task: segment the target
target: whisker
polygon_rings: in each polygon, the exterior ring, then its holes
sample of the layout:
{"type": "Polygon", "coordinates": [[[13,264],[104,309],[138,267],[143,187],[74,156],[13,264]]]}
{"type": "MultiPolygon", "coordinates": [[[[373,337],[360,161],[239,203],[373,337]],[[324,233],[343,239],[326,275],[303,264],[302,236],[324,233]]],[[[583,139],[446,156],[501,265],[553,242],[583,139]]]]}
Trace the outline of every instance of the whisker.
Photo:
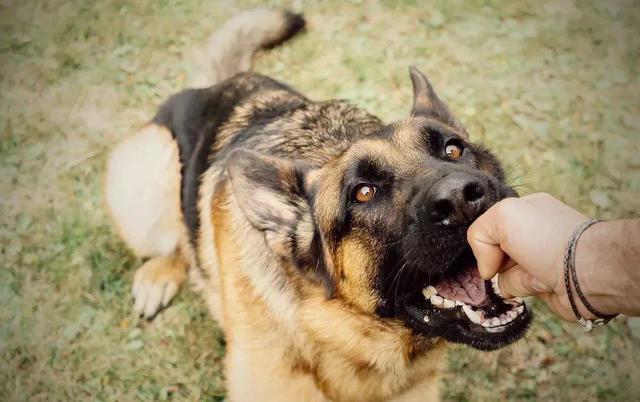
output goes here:
{"type": "Polygon", "coordinates": [[[387,247],[399,244],[402,240],[398,240],[398,241],[386,244],[383,244],[382,247],[387,247]]]}

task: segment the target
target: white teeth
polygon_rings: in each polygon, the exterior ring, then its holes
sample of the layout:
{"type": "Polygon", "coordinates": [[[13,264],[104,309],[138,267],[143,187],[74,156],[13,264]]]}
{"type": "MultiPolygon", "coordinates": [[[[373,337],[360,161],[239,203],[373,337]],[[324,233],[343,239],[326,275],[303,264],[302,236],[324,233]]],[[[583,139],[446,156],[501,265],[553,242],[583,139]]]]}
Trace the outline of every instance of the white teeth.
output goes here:
{"type": "Polygon", "coordinates": [[[493,318],[487,319],[482,322],[481,325],[486,328],[489,332],[498,332],[502,330],[501,328],[499,331],[494,330],[498,327],[502,327],[508,323],[509,321],[505,318],[501,318],[495,317],[493,318]]]}
{"type": "Polygon", "coordinates": [[[423,297],[424,295],[425,299],[430,299],[431,296],[436,295],[437,291],[435,287],[431,286],[429,286],[427,287],[422,289],[423,297]]]}
{"type": "Polygon", "coordinates": [[[423,319],[424,321],[424,322],[428,323],[430,321],[430,317],[427,315],[425,315],[423,319]]]}
{"type": "Polygon", "coordinates": [[[473,323],[477,324],[481,324],[482,320],[482,316],[481,313],[474,310],[470,307],[463,304],[462,309],[467,316],[473,323]]]}
{"type": "Polygon", "coordinates": [[[498,274],[495,275],[495,276],[491,278],[491,282],[493,290],[496,294],[502,298],[503,297],[501,292],[499,288],[498,281],[498,274]]]}
{"type": "MultiPolygon", "coordinates": [[[[486,331],[493,333],[500,332],[504,330],[505,326],[511,322],[520,314],[524,311],[524,305],[514,305],[512,309],[502,314],[498,317],[489,318],[485,319],[481,322],[477,322],[472,319],[472,321],[478,323],[488,330],[486,331]]],[[[467,307],[468,308],[463,307],[463,311],[471,318],[469,311],[479,314],[474,311],[467,307]]]]}
{"type": "Polygon", "coordinates": [[[443,304],[444,307],[447,308],[452,308],[456,306],[456,303],[454,301],[446,299],[444,299],[443,304]]]}
{"type": "MultiPolygon", "coordinates": [[[[499,287],[498,280],[499,273],[495,275],[495,276],[491,278],[491,283],[494,293],[500,297],[504,299],[504,297],[499,287]]],[[[522,304],[525,300],[521,297],[515,297],[510,299],[506,299],[506,301],[510,302],[514,302],[518,304],[522,304]]]]}
{"type": "Polygon", "coordinates": [[[440,296],[436,295],[432,295],[431,297],[430,295],[430,301],[432,304],[433,305],[442,305],[444,301],[444,299],[440,296]]]}
{"type": "MultiPolygon", "coordinates": [[[[492,288],[496,295],[500,296],[510,309],[502,314],[498,317],[485,318],[482,309],[474,310],[471,306],[459,301],[452,301],[435,294],[425,293],[430,295],[429,299],[433,305],[447,308],[451,308],[457,306],[461,306],[463,311],[471,322],[480,325],[485,328],[487,332],[496,333],[504,331],[511,322],[524,312],[525,307],[523,298],[517,297],[510,299],[504,299],[498,285],[498,274],[491,279],[492,288]]],[[[427,289],[423,289],[423,293],[427,291],[427,289]]]]}

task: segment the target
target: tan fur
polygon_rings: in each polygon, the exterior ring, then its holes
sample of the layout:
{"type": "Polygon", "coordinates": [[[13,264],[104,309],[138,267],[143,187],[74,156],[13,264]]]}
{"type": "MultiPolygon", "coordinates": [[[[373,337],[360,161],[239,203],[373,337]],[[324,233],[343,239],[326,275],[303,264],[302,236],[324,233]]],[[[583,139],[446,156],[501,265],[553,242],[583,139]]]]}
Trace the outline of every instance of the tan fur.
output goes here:
{"type": "Polygon", "coordinates": [[[267,253],[263,241],[253,242],[248,228],[241,229],[229,189],[223,184],[214,197],[212,223],[216,237],[217,265],[222,284],[221,293],[227,343],[226,364],[229,396],[231,401],[382,401],[396,395],[401,400],[437,400],[438,372],[443,361],[444,344],[420,345],[400,322],[385,322],[351,307],[339,300],[327,300],[323,290],[298,279],[291,273],[287,274],[287,287],[284,291],[298,298],[296,304],[288,307],[291,314],[275,314],[273,303],[265,300],[265,290],[273,293],[273,289],[258,289],[248,274],[247,264],[256,263],[242,245],[250,242],[255,254],[267,253]],[[405,390],[415,387],[421,391],[405,395],[405,390]],[[428,355],[420,352],[423,347],[431,349],[428,355]]]}
{"type": "MultiPolygon", "coordinates": [[[[305,282],[295,275],[292,267],[278,266],[261,235],[248,226],[220,169],[212,168],[203,175],[199,207],[201,216],[210,218],[200,227],[198,255],[191,247],[181,224],[175,227],[177,239],[169,256],[157,254],[137,271],[134,280],[135,310],[150,317],[168,303],[185,279],[187,267],[199,262],[199,268],[189,270],[191,278],[206,301],[213,316],[224,328],[227,341],[226,372],[230,400],[235,401],[335,401],[425,401],[438,399],[438,373],[443,362],[444,344],[420,344],[401,323],[377,320],[372,312],[376,299],[361,268],[371,263],[367,248],[356,239],[345,240],[336,252],[336,267],[342,277],[337,290],[345,298],[328,300],[322,289],[305,282]],[[265,279],[251,273],[256,270],[267,272],[282,272],[281,276],[273,274],[265,279]],[[274,293],[277,283],[283,283],[285,287],[274,293]]],[[[133,146],[144,148],[144,152],[163,151],[175,157],[167,159],[175,166],[164,166],[164,172],[178,172],[175,146],[171,146],[167,130],[150,124],[116,149],[111,163],[135,162],[124,157],[135,154],[133,146]]],[[[115,176],[114,169],[107,174],[109,192],[123,185],[112,181],[129,179],[115,176]]],[[[357,152],[375,153],[384,149],[381,144],[371,141],[357,152]]],[[[175,197],[153,199],[150,204],[168,207],[175,197]]],[[[129,211],[132,222],[115,219],[124,228],[133,225],[138,214],[129,211]]],[[[393,162],[399,160],[387,146],[385,155],[393,162]]],[[[329,211],[336,198],[327,194],[326,200],[329,211]]],[[[139,234],[120,231],[126,241],[139,234]]],[[[145,180],[154,184],[152,171],[147,170],[145,180]]],[[[338,171],[346,166],[338,162],[332,169],[338,171]]],[[[154,233],[149,233],[147,239],[154,239],[154,233]]],[[[170,174],[164,180],[175,180],[170,174]]]]}
{"type": "Polygon", "coordinates": [[[154,257],[143,264],[135,273],[132,291],[135,301],[134,310],[148,318],[154,316],[160,308],[166,307],[176,294],[186,278],[187,267],[179,252],[174,255],[169,257],[154,257]]]}
{"type": "Polygon", "coordinates": [[[120,236],[137,256],[141,257],[164,256],[171,255],[178,246],[182,223],[180,211],[180,170],[178,148],[170,133],[166,128],[153,124],[148,124],[136,133],[118,144],[112,152],[108,162],[105,180],[105,193],[108,210],[120,236]]]}
{"type": "Polygon", "coordinates": [[[373,266],[376,262],[371,258],[371,254],[368,248],[356,240],[348,239],[341,242],[337,252],[339,260],[336,266],[338,280],[340,281],[340,290],[343,297],[361,308],[365,311],[373,314],[378,303],[377,298],[372,291],[372,279],[369,274],[373,274],[372,271],[363,270],[363,267],[373,266]]]}
{"type": "MultiPolygon", "coordinates": [[[[152,317],[162,308],[169,304],[185,280],[188,265],[192,265],[190,258],[179,251],[180,242],[184,243],[185,231],[180,210],[180,168],[178,148],[169,131],[164,127],[148,123],[133,135],[125,139],[114,148],[109,159],[105,179],[105,189],[107,208],[121,237],[138,257],[153,257],[137,270],[132,291],[135,301],[134,310],[146,317],[152,317]]],[[[189,250],[183,246],[181,250],[189,250]]]]}
{"type": "Polygon", "coordinates": [[[315,388],[312,379],[302,373],[293,373],[287,361],[281,357],[287,355],[291,345],[288,334],[275,322],[270,310],[240,268],[245,256],[239,251],[243,248],[232,240],[231,234],[234,230],[233,217],[226,206],[228,202],[223,196],[229,192],[222,190],[214,200],[215,212],[212,223],[216,233],[221,234],[216,239],[216,249],[219,255],[218,264],[222,281],[222,294],[224,310],[225,333],[227,341],[226,367],[229,399],[235,401],[315,401],[325,400],[321,393],[315,388]]]}
{"type": "Polygon", "coordinates": [[[217,83],[230,77],[236,73],[249,70],[254,52],[263,47],[271,45],[281,39],[283,31],[287,28],[286,13],[282,10],[263,8],[257,8],[240,13],[229,20],[209,38],[207,46],[207,53],[210,60],[210,76],[209,85],[217,83]]]}

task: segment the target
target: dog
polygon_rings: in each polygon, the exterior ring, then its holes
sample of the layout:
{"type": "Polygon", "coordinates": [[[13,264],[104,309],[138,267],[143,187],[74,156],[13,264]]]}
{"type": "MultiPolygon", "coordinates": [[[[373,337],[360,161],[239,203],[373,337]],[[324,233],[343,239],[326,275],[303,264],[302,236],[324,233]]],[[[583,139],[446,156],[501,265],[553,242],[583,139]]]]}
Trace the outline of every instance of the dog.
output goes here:
{"type": "Polygon", "coordinates": [[[121,238],[137,256],[148,258],[133,276],[134,309],[149,319],[168,304],[188,278],[203,296],[214,319],[224,329],[227,345],[225,365],[229,401],[438,401],[438,382],[449,343],[462,343],[481,350],[494,350],[518,340],[526,331],[532,316],[521,299],[504,300],[492,281],[482,281],[465,235],[470,222],[499,200],[517,194],[507,183],[499,162],[489,151],[469,141],[467,131],[439,98],[425,75],[412,66],[413,103],[410,116],[390,124],[343,100],[313,101],[283,83],[250,71],[253,52],[280,44],[305,28],[303,16],[282,10],[258,9],[238,14],[218,30],[209,41],[211,87],[184,90],[168,98],[151,121],[115,147],[108,161],[105,194],[110,215],[121,238]]]}

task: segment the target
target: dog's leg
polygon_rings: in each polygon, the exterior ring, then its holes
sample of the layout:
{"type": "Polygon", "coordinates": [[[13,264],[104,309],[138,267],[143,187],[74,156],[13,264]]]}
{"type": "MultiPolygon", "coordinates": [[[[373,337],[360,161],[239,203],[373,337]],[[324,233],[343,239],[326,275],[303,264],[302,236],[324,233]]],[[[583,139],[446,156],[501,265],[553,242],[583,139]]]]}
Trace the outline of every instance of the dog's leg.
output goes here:
{"type": "Polygon", "coordinates": [[[167,257],[154,257],[143,264],[135,273],[132,292],[135,299],[134,310],[146,318],[152,318],[161,309],[167,306],[174,297],[180,287],[186,281],[187,265],[182,257],[179,253],[175,254],[167,257]]]}
{"type": "Polygon", "coordinates": [[[134,309],[148,318],[153,316],[172,299],[186,278],[188,253],[181,253],[187,242],[183,241],[184,233],[180,208],[180,167],[178,145],[166,127],[152,123],[145,126],[133,135],[125,139],[117,145],[111,155],[108,163],[105,184],[105,191],[108,210],[118,232],[129,248],[139,257],[151,257],[148,261],[139,268],[135,276],[133,290],[135,301],[134,309]]]}
{"type": "Polygon", "coordinates": [[[170,256],[178,247],[182,229],[180,206],[180,166],[178,145],[166,127],[151,123],[139,130],[133,135],[124,139],[114,148],[108,161],[105,179],[105,193],[108,210],[118,233],[132,251],[139,257],[170,256]]]}

